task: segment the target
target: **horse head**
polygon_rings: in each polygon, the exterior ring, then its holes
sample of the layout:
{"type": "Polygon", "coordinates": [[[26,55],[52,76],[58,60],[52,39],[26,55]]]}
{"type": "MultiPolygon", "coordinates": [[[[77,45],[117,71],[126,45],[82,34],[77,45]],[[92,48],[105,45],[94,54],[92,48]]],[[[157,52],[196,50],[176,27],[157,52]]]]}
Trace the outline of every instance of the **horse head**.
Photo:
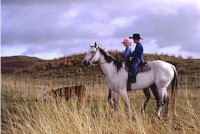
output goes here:
{"type": "Polygon", "coordinates": [[[93,63],[98,61],[100,56],[99,49],[100,49],[96,42],[94,43],[96,44],[92,45],[90,43],[90,49],[86,54],[84,59],[83,62],[84,65],[87,66],[91,65],[93,63]]]}
{"type": "Polygon", "coordinates": [[[45,102],[49,97],[50,97],[49,92],[50,91],[46,90],[43,95],[43,97],[42,97],[45,102]]]}

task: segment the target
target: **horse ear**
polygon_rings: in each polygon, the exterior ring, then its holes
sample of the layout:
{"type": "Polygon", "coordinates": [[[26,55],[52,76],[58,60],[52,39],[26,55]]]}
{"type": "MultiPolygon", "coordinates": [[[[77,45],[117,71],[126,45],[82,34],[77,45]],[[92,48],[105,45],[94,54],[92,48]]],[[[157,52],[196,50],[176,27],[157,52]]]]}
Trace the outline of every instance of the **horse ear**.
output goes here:
{"type": "Polygon", "coordinates": [[[96,42],[95,43],[95,48],[98,48],[98,46],[96,42]]]}
{"type": "Polygon", "coordinates": [[[89,42],[90,47],[92,47],[92,46],[89,42]]]}

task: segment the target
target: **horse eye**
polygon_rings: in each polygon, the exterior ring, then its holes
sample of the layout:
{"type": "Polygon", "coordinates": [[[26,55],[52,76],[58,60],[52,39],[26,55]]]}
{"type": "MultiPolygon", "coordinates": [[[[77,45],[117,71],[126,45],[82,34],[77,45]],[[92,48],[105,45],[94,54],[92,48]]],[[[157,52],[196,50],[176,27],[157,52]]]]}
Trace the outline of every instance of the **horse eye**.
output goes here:
{"type": "Polygon", "coordinates": [[[90,52],[93,53],[94,53],[94,51],[90,52]]]}

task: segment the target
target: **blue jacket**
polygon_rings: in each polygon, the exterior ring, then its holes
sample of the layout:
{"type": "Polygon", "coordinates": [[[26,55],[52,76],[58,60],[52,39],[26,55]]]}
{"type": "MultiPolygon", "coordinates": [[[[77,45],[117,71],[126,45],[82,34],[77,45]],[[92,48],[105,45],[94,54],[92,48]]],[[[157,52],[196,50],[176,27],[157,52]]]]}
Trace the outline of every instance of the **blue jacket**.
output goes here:
{"type": "Polygon", "coordinates": [[[137,43],[139,44],[136,44],[135,51],[133,51],[130,55],[129,53],[128,57],[132,57],[137,58],[141,60],[143,60],[143,47],[141,43],[137,43]]]}
{"type": "Polygon", "coordinates": [[[128,46],[126,46],[126,48],[124,52],[120,54],[123,58],[124,57],[130,55],[132,53],[132,49],[128,46]]]}

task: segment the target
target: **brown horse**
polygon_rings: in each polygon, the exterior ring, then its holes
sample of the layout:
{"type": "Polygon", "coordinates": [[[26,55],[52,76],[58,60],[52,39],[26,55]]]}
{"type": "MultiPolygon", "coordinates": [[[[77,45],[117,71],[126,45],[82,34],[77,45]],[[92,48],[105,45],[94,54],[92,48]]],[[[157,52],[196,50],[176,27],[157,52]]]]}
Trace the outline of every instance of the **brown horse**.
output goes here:
{"type": "Polygon", "coordinates": [[[66,101],[70,99],[73,99],[78,98],[78,100],[81,104],[83,101],[83,99],[85,95],[86,89],[87,88],[83,85],[80,85],[76,86],[72,86],[59,88],[48,91],[45,91],[43,96],[43,100],[45,101],[49,99],[49,98],[57,100],[55,101],[57,102],[61,102],[62,99],[65,99],[66,101]]]}

